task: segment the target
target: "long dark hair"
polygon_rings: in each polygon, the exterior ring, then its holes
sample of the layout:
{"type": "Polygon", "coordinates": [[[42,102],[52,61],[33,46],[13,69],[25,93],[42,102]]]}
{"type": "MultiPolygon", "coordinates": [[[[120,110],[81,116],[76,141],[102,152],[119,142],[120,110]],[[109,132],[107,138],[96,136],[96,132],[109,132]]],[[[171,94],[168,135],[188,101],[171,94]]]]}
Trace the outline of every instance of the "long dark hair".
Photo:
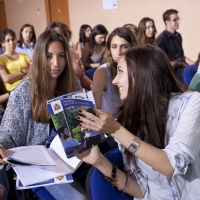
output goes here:
{"type": "Polygon", "coordinates": [[[45,30],[45,31],[55,29],[56,27],[60,28],[61,34],[63,34],[64,37],[67,41],[68,43],[69,37],[69,33],[66,31],[63,23],[58,21],[54,21],[49,24],[48,25],[45,30]]]}
{"type": "Polygon", "coordinates": [[[125,52],[124,56],[127,66],[128,77],[129,87],[127,97],[120,106],[118,110],[118,121],[132,133],[137,136],[143,140],[147,141],[154,146],[160,149],[164,148],[164,143],[166,131],[166,116],[168,108],[168,104],[172,93],[181,93],[185,91],[182,84],[179,82],[175,76],[173,71],[169,60],[160,48],[155,46],[149,45],[140,45],[142,46],[133,47],[125,52]]]}
{"type": "Polygon", "coordinates": [[[60,34],[54,30],[47,30],[40,35],[36,43],[34,52],[32,68],[33,68],[32,74],[31,87],[31,91],[32,111],[34,120],[38,122],[45,123],[49,122],[50,116],[47,110],[46,101],[54,97],[54,96],[58,96],[72,92],[77,90],[76,80],[75,75],[73,70],[71,58],[68,45],[64,36],[60,34]],[[56,89],[56,94],[53,93],[50,86],[49,77],[47,74],[47,53],[49,44],[56,41],[62,44],[65,54],[65,67],[57,80],[56,89]]]}
{"type": "MultiPolygon", "coordinates": [[[[107,36],[108,32],[106,28],[104,28],[106,27],[100,24],[99,24],[95,26],[92,31],[90,37],[89,43],[92,49],[94,48],[96,44],[95,40],[95,36],[97,35],[106,34],[107,36]]],[[[104,44],[106,43],[105,41],[104,44]]]]}
{"type": "Polygon", "coordinates": [[[88,28],[90,28],[92,32],[92,29],[90,25],[86,24],[84,24],[80,27],[79,36],[79,42],[82,42],[84,44],[89,41],[89,37],[88,39],[85,35],[85,30],[88,28]]]}
{"type": "Polygon", "coordinates": [[[111,67],[111,75],[113,80],[117,73],[117,63],[115,63],[112,57],[111,52],[111,42],[114,36],[119,36],[121,38],[125,39],[130,45],[130,47],[132,47],[136,45],[136,39],[134,35],[133,34],[130,29],[121,27],[123,28],[118,28],[114,29],[108,37],[106,44],[105,61],[109,63],[111,67]]]}
{"type": "Polygon", "coordinates": [[[8,28],[4,29],[0,32],[0,41],[2,48],[3,51],[5,51],[5,49],[2,45],[2,43],[6,42],[5,41],[5,38],[7,34],[9,34],[14,38],[12,39],[16,39],[16,35],[14,31],[10,29],[6,29],[8,28]]]}
{"type": "Polygon", "coordinates": [[[127,28],[131,30],[135,37],[138,35],[138,29],[136,25],[129,23],[130,24],[125,24],[121,27],[127,28]]]}
{"type": "Polygon", "coordinates": [[[21,28],[19,33],[20,35],[20,37],[18,41],[17,41],[19,45],[19,46],[21,49],[24,42],[24,40],[22,34],[23,30],[27,27],[31,27],[33,36],[32,35],[31,41],[35,47],[36,40],[36,36],[35,31],[33,26],[29,24],[24,24],[21,28]]]}
{"type": "Polygon", "coordinates": [[[157,31],[155,25],[154,20],[148,17],[144,17],[139,23],[138,28],[138,32],[139,30],[137,37],[138,43],[141,44],[149,44],[156,45],[155,34],[156,36],[157,31]],[[149,21],[153,22],[155,30],[153,37],[150,38],[146,36],[146,23],[149,21]]]}

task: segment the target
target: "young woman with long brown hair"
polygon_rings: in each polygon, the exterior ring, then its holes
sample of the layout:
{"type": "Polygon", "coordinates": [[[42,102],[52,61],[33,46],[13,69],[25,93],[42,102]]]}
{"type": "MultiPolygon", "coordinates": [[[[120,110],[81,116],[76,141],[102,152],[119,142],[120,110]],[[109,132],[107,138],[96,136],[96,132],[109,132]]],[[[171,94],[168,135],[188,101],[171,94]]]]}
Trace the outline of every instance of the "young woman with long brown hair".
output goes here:
{"type": "Polygon", "coordinates": [[[143,17],[139,23],[138,28],[139,33],[138,31],[137,38],[138,44],[147,44],[156,45],[155,34],[156,36],[157,31],[155,25],[154,20],[148,17],[144,17],[144,19],[143,17]]]}
{"type": "MultiPolygon", "coordinates": [[[[5,157],[4,148],[9,148],[30,145],[44,144],[47,142],[53,127],[53,123],[51,122],[49,113],[46,106],[46,101],[55,97],[81,89],[81,87],[76,80],[73,70],[69,49],[65,39],[62,35],[53,30],[49,30],[41,34],[36,44],[34,53],[32,77],[22,82],[15,90],[11,96],[2,121],[0,132],[0,163],[4,164],[5,162],[1,159],[5,157]]],[[[76,198],[85,200],[84,191],[77,181],[74,181],[73,186],[69,184],[49,186],[45,188],[57,199],[74,199],[76,198]],[[74,195],[76,196],[71,196],[71,190],[74,186],[77,190],[82,192],[74,195]]]]}
{"type": "Polygon", "coordinates": [[[76,46],[77,51],[81,59],[82,55],[82,50],[84,49],[84,45],[88,42],[89,42],[90,35],[92,31],[92,30],[91,26],[87,24],[82,24],[84,25],[81,25],[79,33],[79,40],[76,46]]]}
{"type": "Polygon", "coordinates": [[[198,199],[200,194],[199,186],[200,182],[200,105],[200,94],[197,92],[187,92],[176,78],[173,73],[169,59],[161,49],[152,45],[142,45],[128,49],[118,63],[117,71],[118,73],[112,83],[119,88],[120,97],[123,102],[119,108],[118,112],[117,121],[106,111],[98,111],[99,117],[80,109],[80,113],[88,117],[87,119],[81,116],[76,117],[81,121],[80,125],[85,128],[110,134],[119,142],[119,148],[122,154],[125,172],[120,171],[101,154],[97,146],[78,156],[82,160],[93,165],[98,169],[112,182],[118,189],[131,195],[136,199],[146,199],[144,200],[157,199],[169,200],[177,199],[181,200],[186,199],[198,199]]]}
{"type": "Polygon", "coordinates": [[[114,86],[112,85],[112,81],[116,75],[117,73],[117,65],[121,57],[125,51],[131,47],[136,45],[136,40],[134,36],[130,30],[126,28],[116,28],[110,34],[106,43],[106,50],[104,58],[105,59],[107,63],[104,64],[98,68],[95,72],[93,79],[92,90],[94,97],[97,109],[107,110],[114,116],[116,116],[117,108],[120,102],[119,95],[118,97],[118,92],[114,86]]]}
{"type": "MultiPolygon", "coordinates": [[[[83,88],[87,89],[91,89],[92,82],[84,73],[84,67],[80,59],[78,54],[77,53],[73,48],[69,46],[70,53],[72,61],[73,68],[76,76],[80,81],[81,84],[83,88]]],[[[49,23],[48,26],[47,25],[46,30],[52,30],[52,29],[56,30],[56,31],[64,36],[68,44],[69,40],[69,34],[72,33],[70,29],[63,23],[56,21],[49,23]]]]}

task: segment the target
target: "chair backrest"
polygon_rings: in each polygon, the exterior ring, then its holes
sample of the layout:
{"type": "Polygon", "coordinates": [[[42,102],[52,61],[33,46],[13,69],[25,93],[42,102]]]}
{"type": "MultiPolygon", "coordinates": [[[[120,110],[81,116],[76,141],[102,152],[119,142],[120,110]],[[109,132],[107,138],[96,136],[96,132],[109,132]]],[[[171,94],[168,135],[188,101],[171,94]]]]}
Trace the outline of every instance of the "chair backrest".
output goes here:
{"type": "Polygon", "coordinates": [[[186,86],[190,86],[189,85],[193,77],[197,71],[197,66],[195,65],[190,65],[186,67],[183,71],[183,79],[186,86]]]}
{"type": "MultiPolygon", "coordinates": [[[[87,195],[89,200],[108,200],[112,199],[123,200],[131,200],[134,198],[127,194],[122,195],[124,194],[122,192],[117,190],[116,188],[111,186],[109,182],[105,179],[102,173],[97,169],[93,167],[92,167],[88,173],[86,180],[86,189],[87,195]]],[[[118,148],[114,148],[116,149],[112,150],[105,155],[108,160],[113,163],[121,170],[123,170],[123,162],[121,153],[118,148]]]]}

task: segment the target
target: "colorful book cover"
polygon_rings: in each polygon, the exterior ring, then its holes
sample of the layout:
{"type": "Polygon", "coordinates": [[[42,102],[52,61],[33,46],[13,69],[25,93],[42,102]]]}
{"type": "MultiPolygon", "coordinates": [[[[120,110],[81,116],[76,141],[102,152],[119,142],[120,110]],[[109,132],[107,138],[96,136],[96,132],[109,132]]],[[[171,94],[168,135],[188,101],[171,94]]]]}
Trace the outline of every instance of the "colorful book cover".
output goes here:
{"type": "Polygon", "coordinates": [[[96,115],[96,113],[93,96],[92,96],[91,92],[87,93],[83,91],[80,91],[69,95],[65,95],[61,98],[57,98],[53,101],[49,101],[47,104],[47,107],[50,113],[53,122],[59,136],[63,145],[65,152],[68,158],[75,156],[92,147],[100,143],[104,138],[104,134],[101,134],[98,132],[84,129],[79,125],[80,121],[76,119],[76,116],[80,115],[79,110],[83,109],[96,115]],[[88,100],[89,97],[92,101],[88,100]]]}

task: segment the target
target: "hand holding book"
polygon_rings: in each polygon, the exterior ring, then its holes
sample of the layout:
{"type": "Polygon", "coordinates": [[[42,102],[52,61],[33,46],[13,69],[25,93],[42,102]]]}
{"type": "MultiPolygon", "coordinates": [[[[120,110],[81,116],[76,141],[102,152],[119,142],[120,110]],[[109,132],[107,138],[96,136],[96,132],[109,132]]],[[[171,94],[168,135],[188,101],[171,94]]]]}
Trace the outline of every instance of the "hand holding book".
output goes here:
{"type": "Polygon", "coordinates": [[[87,117],[82,117],[81,115],[77,116],[77,119],[81,121],[80,125],[84,128],[90,129],[96,131],[103,133],[109,134],[113,134],[114,133],[119,129],[120,125],[108,111],[98,110],[97,111],[98,117],[92,114],[91,113],[84,110],[79,110],[79,113],[87,117]]]}
{"type": "Polygon", "coordinates": [[[78,91],[73,93],[67,94],[48,101],[47,103],[47,107],[50,113],[53,122],[62,143],[66,154],[68,158],[75,156],[96,145],[100,143],[104,139],[104,135],[94,130],[89,129],[79,126],[79,120],[76,118],[79,114],[78,110],[84,110],[91,113],[93,115],[97,115],[95,107],[95,103],[93,97],[92,92],[78,91]]]}

